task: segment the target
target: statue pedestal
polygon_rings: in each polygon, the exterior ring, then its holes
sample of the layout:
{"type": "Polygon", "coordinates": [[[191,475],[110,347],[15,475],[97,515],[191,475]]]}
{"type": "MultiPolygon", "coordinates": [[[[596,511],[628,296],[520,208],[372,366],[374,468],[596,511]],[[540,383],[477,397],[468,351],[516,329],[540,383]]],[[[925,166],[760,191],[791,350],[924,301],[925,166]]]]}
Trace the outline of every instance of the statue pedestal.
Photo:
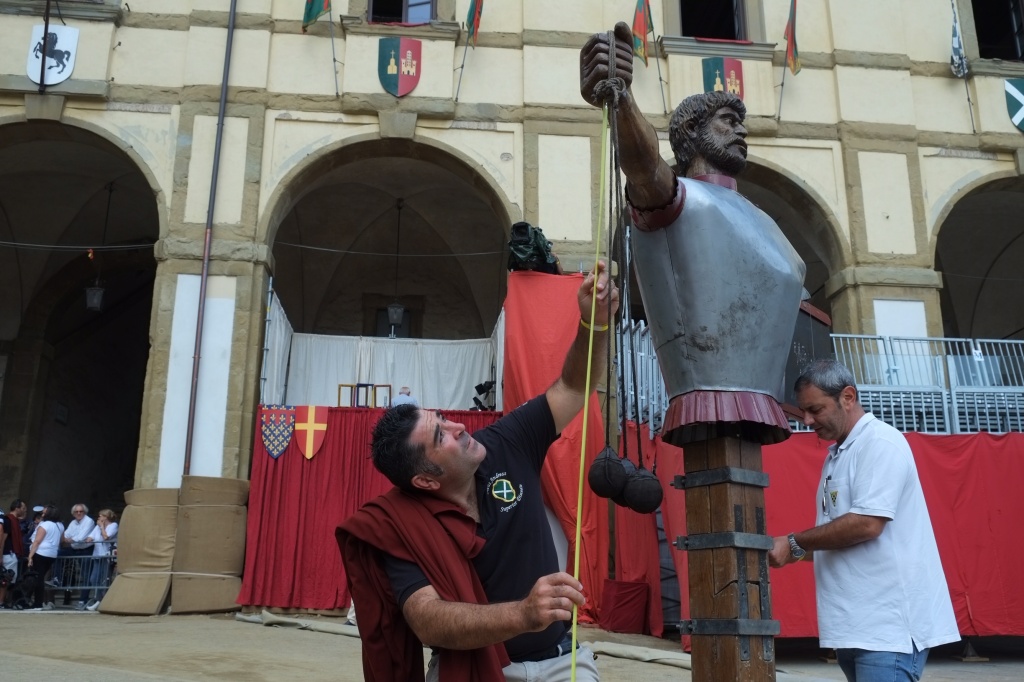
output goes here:
{"type": "Polygon", "coordinates": [[[764,498],[767,476],[762,470],[761,445],[738,437],[725,436],[686,444],[684,448],[684,476],[676,478],[676,486],[685,489],[687,537],[676,540],[677,548],[689,552],[690,621],[684,621],[684,634],[692,634],[692,678],[694,682],[775,680],[774,636],[780,631],[778,622],[772,620],[768,575],[767,551],[772,545],[772,538],[766,535],[764,498]]]}

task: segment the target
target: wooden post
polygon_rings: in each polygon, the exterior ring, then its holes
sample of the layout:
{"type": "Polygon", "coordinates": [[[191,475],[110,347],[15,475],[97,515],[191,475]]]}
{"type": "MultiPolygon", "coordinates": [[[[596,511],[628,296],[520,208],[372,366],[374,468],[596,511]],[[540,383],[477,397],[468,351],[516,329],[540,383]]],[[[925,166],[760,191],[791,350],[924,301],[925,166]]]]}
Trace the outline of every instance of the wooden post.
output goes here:
{"type": "Polygon", "coordinates": [[[747,631],[778,632],[778,623],[772,620],[766,550],[750,548],[751,544],[770,547],[771,538],[766,535],[764,493],[767,479],[762,470],[761,445],[738,437],[726,436],[686,444],[684,448],[685,494],[687,537],[678,539],[679,548],[688,550],[691,631],[692,636],[692,681],[697,682],[775,680],[774,637],[770,634],[742,634],[747,631]],[[719,634],[730,631],[741,634],[719,634]]]}

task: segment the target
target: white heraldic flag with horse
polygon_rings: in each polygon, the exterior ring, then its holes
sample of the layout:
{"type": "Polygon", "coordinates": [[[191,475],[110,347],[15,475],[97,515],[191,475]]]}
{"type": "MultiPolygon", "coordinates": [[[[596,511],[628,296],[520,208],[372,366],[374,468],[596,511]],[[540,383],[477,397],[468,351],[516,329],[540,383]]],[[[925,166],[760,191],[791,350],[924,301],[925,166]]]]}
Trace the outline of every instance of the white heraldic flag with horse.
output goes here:
{"type": "Polygon", "coordinates": [[[36,84],[54,85],[67,80],[71,75],[74,69],[80,29],[51,23],[44,42],[43,37],[45,25],[34,25],[29,47],[26,69],[28,77],[36,84]],[[41,83],[41,72],[45,81],[41,83]],[[45,59],[45,69],[42,63],[45,59]]]}

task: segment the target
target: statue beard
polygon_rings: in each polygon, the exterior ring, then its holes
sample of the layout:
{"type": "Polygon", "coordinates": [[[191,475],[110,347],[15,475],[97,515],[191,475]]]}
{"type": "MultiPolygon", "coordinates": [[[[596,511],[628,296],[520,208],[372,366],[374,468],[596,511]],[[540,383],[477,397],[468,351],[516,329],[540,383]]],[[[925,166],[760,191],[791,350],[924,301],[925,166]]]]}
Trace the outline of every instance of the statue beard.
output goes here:
{"type": "Polygon", "coordinates": [[[709,126],[703,126],[698,135],[696,147],[698,155],[702,156],[709,164],[726,174],[732,176],[738,175],[745,168],[746,158],[739,154],[730,154],[719,138],[712,133],[709,126]]]}

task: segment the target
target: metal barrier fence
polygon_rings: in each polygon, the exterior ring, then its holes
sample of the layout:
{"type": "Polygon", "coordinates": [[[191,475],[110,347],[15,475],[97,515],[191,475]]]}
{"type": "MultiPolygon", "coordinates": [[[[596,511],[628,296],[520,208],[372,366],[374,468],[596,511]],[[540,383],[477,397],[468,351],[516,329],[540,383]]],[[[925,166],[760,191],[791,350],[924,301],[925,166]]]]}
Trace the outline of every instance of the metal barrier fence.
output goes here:
{"type": "MultiPolygon", "coordinates": [[[[852,371],[857,382],[862,404],[877,417],[900,430],[928,433],[951,433],[1024,431],[1024,341],[988,340],[957,338],[918,338],[869,335],[831,334],[835,357],[852,371]]],[[[631,322],[626,326],[615,366],[624,380],[624,393],[619,401],[620,417],[649,425],[652,435],[660,431],[668,400],[648,327],[642,322],[631,322]]],[[[809,430],[796,420],[789,420],[793,431],[809,430]]]]}
{"type": "Polygon", "coordinates": [[[108,587],[112,581],[116,570],[116,555],[111,554],[104,556],[60,556],[53,565],[49,578],[45,580],[46,585],[54,590],[73,591],[104,589],[108,587]]]}

